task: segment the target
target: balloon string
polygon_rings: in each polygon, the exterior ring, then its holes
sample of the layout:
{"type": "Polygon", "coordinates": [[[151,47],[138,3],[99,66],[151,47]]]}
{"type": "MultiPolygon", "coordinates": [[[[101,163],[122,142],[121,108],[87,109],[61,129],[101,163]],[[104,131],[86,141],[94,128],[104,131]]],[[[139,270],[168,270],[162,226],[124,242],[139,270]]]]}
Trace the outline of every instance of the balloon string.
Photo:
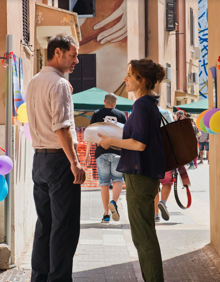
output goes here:
{"type": "Polygon", "coordinates": [[[9,59],[13,59],[15,62],[15,56],[13,52],[10,52],[6,57],[6,54],[4,54],[4,58],[2,60],[2,65],[4,65],[4,61],[9,58],[9,59]]]}
{"type": "Polygon", "coordinates": [[[4,149],[0,147],[1,150],[5,152],[5,150],[4,149]]]}

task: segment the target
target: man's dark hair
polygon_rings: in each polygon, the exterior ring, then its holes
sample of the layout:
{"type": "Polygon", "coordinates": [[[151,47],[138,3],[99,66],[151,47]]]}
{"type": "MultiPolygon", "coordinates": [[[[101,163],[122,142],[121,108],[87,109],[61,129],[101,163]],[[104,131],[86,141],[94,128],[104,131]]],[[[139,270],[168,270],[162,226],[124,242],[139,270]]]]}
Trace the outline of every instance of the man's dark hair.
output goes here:
{"type": "Polygon", "coordinates": [[[73,36],[69,36],[64,34],[59,34],[54,37],[51,38],[48,43],[47,54],[47,60],[49,61],[53,59],[55,53],[55,49],[58,48],[62,51],[64,52],[70,50],[71,43],[72,44],[78,48],[79,46],[78,42],[76,40],[73,36]]]}

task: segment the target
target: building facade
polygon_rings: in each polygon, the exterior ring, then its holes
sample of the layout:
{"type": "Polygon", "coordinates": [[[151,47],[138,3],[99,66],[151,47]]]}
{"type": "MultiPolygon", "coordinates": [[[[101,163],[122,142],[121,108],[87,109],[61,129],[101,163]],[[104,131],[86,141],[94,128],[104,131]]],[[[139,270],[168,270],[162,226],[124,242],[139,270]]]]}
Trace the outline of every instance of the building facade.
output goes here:
{"type": "MultiPolygon", "coordinates": [[[[31,79],[40,69],[42,65],[46,63],[46,51],[45,46],[47,42],[48,38],[60,32],[65,32],[73,36],[80,41],[80,30],[78,27],[78,19],[76,13],[62,11],[58,8],[58,1],[32,0],[13,1],[13,6],[11,0],[0,0],[0,7],[2,15],[0,21],[1,28],[0,31],[0,56],[3,57],[6,52],[6,35],[12,35],[13,41],[13,46],[12,50],[15,55],[22,60],[23,68],[23,95],[26,92],[28,83],[31,79]]],[[[30,141],[27,140],[24,135],[24,125],[15,119],[13,119],[12,150],[12,157],[14,165],[12,172],[12,182],[10,187],[11,193],[11,226],[10,236],[6,236],[5,223],[8,216],[4,210],[4,206],[7,200],[0,202],[0,243],[6,242],[11,247],[11,262],[16,263],[23,250],[33,235],[36,219],[35,205],[33,199],[32,166],[32,157],[34,152],[30,141]]],[[[5,149],[5,134],[6,98],[6,69],[1,64],[0,73],[0,147],[5,149]]],[[[0,154],[4,154],[1,150],[0,154]]]]}
{"type": "Polygon", "coordinates": [[[141,0],[137,1],[129,0],[117,0],[109,1],[108,5],[101,0],[91,1],[80,0],[76,1],[64,0],[66,1],[58,1],[58,5],[62,8],[79,12],[79,19],[82,35],[82,40],[80,43],[80,56],[81,62],[76,72],[71,75],[70,80],[77,93],[92,87],[97,87],[107,91],[114,92],[127,98],[134,99],[131,93],[127,93],[121,90],[120,86],[123,82],[126,71],[127,63],[132,59],[138,59],[146,57],[150,58],[159,63],[166,69],[167,76],[161,85],[155,89],[161,96],[160,104],[164,108],[172,109],[175,104],[184,104],[198,100],[199,94],[199,59],[198,55],[199,51],[198,40],[198,1],[194,0],[190,1],[186,0],[141,0]],[[89,2],[91,11],[89,11],[89,2]]]}
{"type": "MultiPolygon", "coordinates": [[[[220,255],[220,220],[217,212],[218,210],[218,200],[220,196],[220,192],[219,188],[220,184],[220,154],[216,152],[218,152],[220,144],[220,135],[218,134],[214,135],[210,134],[210,154],[209,152],[210,165],[209,169],[210,173],[210,186],[210,219],[211,239],[211,243],[220,255]]],[[[218,44],[220,41],[220,33],[218,27],[220,24],[220,19],[218,16],[220,12],[220,2],[216,0],[208,0],[208,11],[209,15],[208,19],[209,33],[209,42],[208,65],[208,89],[209,109],[213,108],[214,103],[213,94],[213,85],[212,76],[210,70],[211,67],[216,67],[217,77],[217,108],[220,108],[220,71],[217,66],[220,64],[218,60],[220,55],[218,44]]]]}

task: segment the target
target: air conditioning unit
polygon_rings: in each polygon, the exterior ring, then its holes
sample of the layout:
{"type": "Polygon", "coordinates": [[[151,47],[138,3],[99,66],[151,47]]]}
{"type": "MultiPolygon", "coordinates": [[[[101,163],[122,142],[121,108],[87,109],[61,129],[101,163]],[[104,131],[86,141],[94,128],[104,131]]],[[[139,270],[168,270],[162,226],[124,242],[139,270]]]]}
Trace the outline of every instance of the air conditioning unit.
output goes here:
{"type": "Polygon", "coordinates": [[[201,51],[200,47],[195,47],[194,55],[194,59],[196,60],[200,60],[201,58],[201,51]]]}
{"type": "Polygon", "coordinates": [[[166,67],[165,71],[166,73],[164,80],[161,82],[165,82],[165,83],[173,81],[172,80],[172,69],[170,67],[166,67]]]}
{"type": "Polygon", "coordinates": [[[188,85],[194,85],[199,84],[199,77],[198,73],[194,73],[196,72],[189,74],[188,77],[188,85]]]}

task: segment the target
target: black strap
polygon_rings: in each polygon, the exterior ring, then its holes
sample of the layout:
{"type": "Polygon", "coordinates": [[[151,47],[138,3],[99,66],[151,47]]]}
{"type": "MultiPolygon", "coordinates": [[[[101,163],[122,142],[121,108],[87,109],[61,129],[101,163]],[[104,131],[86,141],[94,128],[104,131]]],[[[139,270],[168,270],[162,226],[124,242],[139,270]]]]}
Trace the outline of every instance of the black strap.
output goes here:
{"type": "Polygon", "coordinates": [[[170,124],[169,123],[165,117],[160,113],[161,119],[164,126],[166,125],[166,124],[170,124]],[[165,121],[166,123],[165,125],[165,121]]]}
{"type": "Polygon", "coordinates": [[[165,122],[165,120],[168,125],[169,123],[161,113],[160,112],[162,122],[164,126],[163,126],[165,129],[166,134],[170,145],[171,149],[172,152],[174,157],[177,164],[179,163],[176,157],[175,153],[173,149],[172,143],[169,136],[166,126],[165,122]]]}

